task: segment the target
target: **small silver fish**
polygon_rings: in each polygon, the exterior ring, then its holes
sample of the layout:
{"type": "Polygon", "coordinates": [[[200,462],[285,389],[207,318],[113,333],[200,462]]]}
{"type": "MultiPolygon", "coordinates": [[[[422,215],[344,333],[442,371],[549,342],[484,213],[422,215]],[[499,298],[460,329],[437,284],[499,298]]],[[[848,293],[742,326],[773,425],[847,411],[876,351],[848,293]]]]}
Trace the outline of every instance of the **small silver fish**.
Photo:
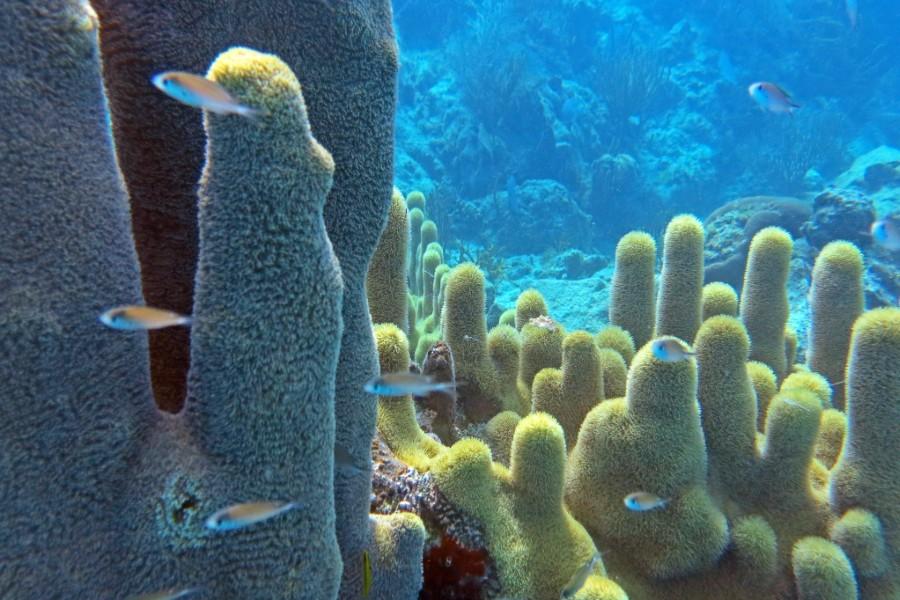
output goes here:
{"type": "Polygon", "coordinates": [[[770,82],[755,82],[748,87],[748,92],[752,99],[764,110],[775,113],[784,113],[791,114],[801,106],[795,103],[787,92],[777,85],[770,82]]]}
{"type": "Polygon", "coordinates": [[[893,251],[900,250],[900,223],[892,219],[884,219],[873,222],[870,228],[870,233],[875,242],[887,249],[893,251]]]}
{"type": "Polygon", "coordinates": [[[624,499],[624,504],[630,511],[641,512],[653,510],[665,507],[668,503],[668,501],[650,493],[642,491],[638,491],[627,495],[624,499]]]}
{"type": "Polygon", "coordinates": [[[560,600],[566,600],[575,596],[579,590],[581,590],[596,565],[601,559],[601,553],[595,552],[587,562],[577,569],[561,592],[560,596],[560,600]]]}
{"type": "Polygon", "coordinates": [[[133,597],[131,600],[174,600],[203,591],[206,588],[200,587],[176,589],[174,588],[141,595],[133,597]]]}
{"type": "Polygon", "coordinates": [[[360,472],[367,472],[365,468],[358,466],[352,456],[344,446],[336,443],[334,447],[334,453],[335,465],[339,467],[348,468],[360,472]]]}
{"type": "Polygon", "coordinates": [[[267,111],[246,106],[237,101],[234,97],[219,84],[202,76],[186,72],[168,71],[153,76],[152,81],[153,85],[171,97],[186,105],[206,110],[218,114],[235,114],[254,119],[267,111]]]}
{"type": "Polygon", "coordinates": [[[98,317],[102,323],[114,329],[131,331],[138,330],[151,330],[183,325],[190,325],[192,321],[190,317],[166,310],[145,306],[130,305],[111,308],[98,317]]]}
{"type": "Polygon", "coordinates": [[[679,340],[674,338],[660,338],[652,342],[651,351],[655,358],[663,362],[678,362],[687,360],[696,354],[688,346],[679,340]]]}
{"type": "Polygon", "coordinates": [[[300,506],[297,502],[279,502],[261,501],[236,504],[220,510],[209,517],[205,522],[206,528],[218,531],[226,531],[235,530],[269,519],[300,506]]]}
{"type": "Polygon", "coordinates": [[[463,336],[463,341],[467,342],[468,343],[474,343],[480,341],[478,337],[467,334],[463,336]]]}
{"type": "Polygon", "coordinates": [[[364,391],[382,396],[404,396],[408,395],[423,396],[435,391],[451,391],[455,389],[455,384],[448,382],[434,382],[430,376],[407,372],[400,372],[396,373],[390,373],[375,377],[365,384],[364,391]]]}

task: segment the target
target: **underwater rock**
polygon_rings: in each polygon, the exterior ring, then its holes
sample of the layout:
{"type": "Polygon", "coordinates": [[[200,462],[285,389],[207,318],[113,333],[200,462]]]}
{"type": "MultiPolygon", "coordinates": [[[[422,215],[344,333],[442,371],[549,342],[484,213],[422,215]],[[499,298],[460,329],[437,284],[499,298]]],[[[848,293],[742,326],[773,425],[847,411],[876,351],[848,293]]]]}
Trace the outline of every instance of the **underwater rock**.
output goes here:
{"type": "Polygon", "coordinates": [[[871,224],[876,218],[870,201],[851,191],[831,189],[818,194],[813,201],[813,212],[810,218],[801,228],[803,234],[814,248],[820,249],[830,242],[840,240],[848,241],[863,247],[871,244],[871,237],[868,232],[871,224]]]}
{"type": "Polygon", "coordinates": [[[801,234],[801,228],[813,212],[810,204],[794,197],[752,196],[731,201],[712,212],[703,223],[706,233],[704,283],[716,281],[727,283],[739,291],[742,284],[743,273],[750,242],[755,234],[766,227],[779,226],[795,237],[801,234]]]}

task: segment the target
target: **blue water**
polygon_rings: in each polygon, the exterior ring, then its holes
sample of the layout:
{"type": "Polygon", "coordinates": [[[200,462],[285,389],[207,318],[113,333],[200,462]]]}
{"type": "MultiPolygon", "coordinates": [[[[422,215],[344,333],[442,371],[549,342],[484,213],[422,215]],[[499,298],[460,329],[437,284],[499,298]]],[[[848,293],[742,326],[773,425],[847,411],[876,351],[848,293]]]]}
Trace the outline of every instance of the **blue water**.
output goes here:
{"type": "MultiPolygon", "coordinates": [[[[401,0],[393,6],[401,53],[395,177],[401,190],[420,189],[431,197],[445,243],[494,248],[507,259],[574,248],[587,253],[609,253],[622,233],[638,228],[658,233],[673,215],[689,211],[702,219],[729,200],[756,195],[788,196],[810,201],[852,167],[854,160],[879,147],[900,147],[900,4],[893,0],[861,0],[854,25],[843,0],[651,1],[541,1],[505,0],[469,1],[401,0]],[[801,108],[791,116],[763,111],[749,96],[747,86],[756,81],[771,81],[788,91],[801,108]],[[529,203],[565,196],[551,215],[539,207],[529,214],[529,203]],[[528,227],[527,220],[540,220],[541,227],[528,227]]],[[[866,189],[877,213],[891,212],[900,206],[896,195],[866,189]]]]}

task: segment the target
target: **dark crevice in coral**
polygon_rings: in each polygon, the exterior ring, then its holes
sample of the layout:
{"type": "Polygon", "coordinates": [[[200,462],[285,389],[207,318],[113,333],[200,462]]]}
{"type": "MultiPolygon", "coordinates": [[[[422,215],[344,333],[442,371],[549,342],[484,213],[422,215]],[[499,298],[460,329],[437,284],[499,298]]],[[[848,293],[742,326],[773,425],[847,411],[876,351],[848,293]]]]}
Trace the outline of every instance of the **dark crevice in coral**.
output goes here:
{"type": "MultiPolygon", "coordinates": [[[[101,22],[101,55],[118,161],[130,199],[133,235],[140,264],[143,294],[146,304],[187,314],[192,312],[198,241],[197,234],[196,189],[202,166],[204,138],[200,111],[179,105],[153,88],[149,79],[157,72],[174,68],[204,72],[207,65],[164,64],[163,59],[139,44],[145,32],[132,30],[141,21],[132,18],[130,4],[105,0],[92,0],[101,22]]],[[[163,410],[178,413],[184,402],[190,357],[190,334],[188,329],[174,328],[151,332],[149,338],[151,377],[156,404],[163,410]]]]}

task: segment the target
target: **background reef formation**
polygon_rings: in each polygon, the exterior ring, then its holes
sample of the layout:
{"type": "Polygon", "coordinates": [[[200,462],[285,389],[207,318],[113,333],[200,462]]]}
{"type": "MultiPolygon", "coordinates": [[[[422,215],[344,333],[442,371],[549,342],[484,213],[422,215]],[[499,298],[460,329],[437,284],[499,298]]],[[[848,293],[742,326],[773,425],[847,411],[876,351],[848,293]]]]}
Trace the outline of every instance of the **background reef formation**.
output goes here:
{"type": "MultiPolygon", "coordinates": [[[[598,332],[568,331],[548,315],[548,306],[537,290],[528,290],[486,335],[485,316],[471,306],[483,301],[483,279],[474,265],[464,263],[444,272],[450,287],[459,279],[466,293],[438,295],[441,353],[467,357],[454,376],[517,392],[479,415],[449,406],[434,414],[430,398],[380,398],[378,432],[398,459],[425,473],[452,508],[446,520],[425,519],[436,544],[445,544],[448,520],[481,532],[473,550],[487,549],[490,568],[483,597],[557,598],[568,577],[598,549],[604,559],[576,598],[689,599],[891,599],[899,594],[897,533],[900,514],[890,500],[898,491],[896,422],[900,380],[893,362],[900,356],[900,309],[863,310],[863,254],[849,241],[828,242],[817,257],[810,294],[811,320],[806,363],[797,363],[797,337],[788,325],[787,281],[793,246],[791,234],[771,225],[756,231],[748,247],[740,294],[723,282],[704,286],[703,224],[685,214],[672,220],[664,237],[662,272],[657,291],[652,281],[657,249],[651,237],[635,231],[619,241],[609,325],[598,332]],[[693,348],[697,356],[676,362],[660,361],[647,342],[676,330],[693,348]],[[664,508],[644,513],[626,510],[623,497],[641,489],[668,500],[664,508]],[[642,315],[655,315],[656,327],[647,333],[642,315]]],[[[407,323],[375,325],[383,371],[403,369],[410,352],[404,330],[419,336],[422,320],[410,318],[407,323]]],[[[443,400],[464,407],[487,388],[460,385],[457,397],[443,400]]],[[[420,303],[412,291],[408,306],[420,303]]],[[[417,211],[426,207],[417,193],[417,211]]]]}
{"type": "Polygon", "coordinates": [[[262,598],[358,597],[363,549],[369,550],[375,575],[371,597],[414,597],[421,584],[423,525],[413,514],[370,517],[370,440],[374,434],[375,405],[361,387],[378,367],[362,283],[390,201],[396,54],[388,2],[281,2],[115,3],[60,0],[39,4],[15,0],[0,13],[0,47],[10,60],[0,83],[0,97],[8,108],[3,131],[3,223],[0,313],[2,425],[0,429],[0,532],[0,596],[20,598],[56,597],[125,598],[157,590],[201,586],[199,597],[262,598]],[[151,73],[175,67],[202,73],[213,62],[207,74],[244,102],[267,110],[257,121],[203,114],[168,100],[148,84],[151,73]],[[190,370],[185,381],[186,335],[159,338],[148,347],[146,334],[109,331],[96,320],[104,308],[151,299],[163,307],[192,311],[190,370]],[[228,504],[253,500],[298,501],[302,507],[252,529],[223,534],[204,529],[204,518],[228,504]],[[341,445],[360,467],[334,469],[334,443],[341,445]],[[215,54],[238,42],[277,51],[283,59],[241,47],[215,54]]]}

